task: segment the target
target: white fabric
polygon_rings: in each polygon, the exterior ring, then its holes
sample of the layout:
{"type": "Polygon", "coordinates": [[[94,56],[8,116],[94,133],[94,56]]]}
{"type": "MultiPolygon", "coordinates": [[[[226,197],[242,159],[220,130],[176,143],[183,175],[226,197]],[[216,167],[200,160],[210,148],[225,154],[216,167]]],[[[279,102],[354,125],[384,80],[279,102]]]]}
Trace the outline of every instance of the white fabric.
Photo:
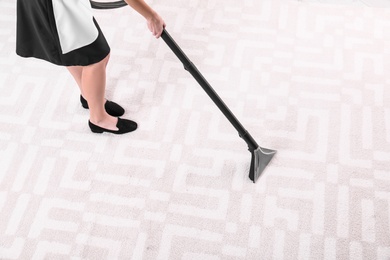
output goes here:
{"type": "Polygon", "coordinates": [[[89,0],[52,0],[54,15],[56,22],[57,29],[61,46],[62,52],[64,54],[79,48],[90,44],[98,38],[98,31],[93,21],[92,9],[89,0]]]}

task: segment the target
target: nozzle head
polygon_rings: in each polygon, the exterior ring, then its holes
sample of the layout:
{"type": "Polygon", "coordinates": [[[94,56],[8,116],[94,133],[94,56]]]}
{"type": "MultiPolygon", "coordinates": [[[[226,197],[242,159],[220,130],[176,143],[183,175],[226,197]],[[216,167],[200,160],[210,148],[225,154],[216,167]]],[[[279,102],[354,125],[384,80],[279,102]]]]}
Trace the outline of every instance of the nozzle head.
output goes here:
{"type": "Polygon", "coordinates": [[[249,178],[255,183],[259,178],[276,153],[278,151],[265,148],[259,147],[257,149],[252,152],[251,166],[250,169],[249,178]]]}

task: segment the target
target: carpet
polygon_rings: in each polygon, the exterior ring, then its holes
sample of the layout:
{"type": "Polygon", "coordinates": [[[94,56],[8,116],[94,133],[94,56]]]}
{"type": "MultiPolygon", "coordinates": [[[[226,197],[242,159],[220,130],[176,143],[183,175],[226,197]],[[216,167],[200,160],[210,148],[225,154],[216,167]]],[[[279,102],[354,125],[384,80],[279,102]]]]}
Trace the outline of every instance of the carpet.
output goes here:
{"type": "Polygon", "coordinates": [[[168,30],[241,122],[261,146],[279,151],[255,185],[248,178],[250,156],[245,143],[160,38],[156,39],[151,36],[142,17],[129,8],[107,11],[95,11],[95,16],[112,48],[107,81],[107,98],[123,105],[127,111],[124,117],[137,121],[140,127],[136,132],[122,136],[92,134],[87,126],[88,112],[80,106],[78,88],[66,70],[42,61],[15,56],[15,0],[0,1],[0,91],[0,259],[312,259],[390,259],[390,33],[389,10],[364,7],[316,4],[288,1],[228,0],[148,1],[164,17],[168,30]]]}

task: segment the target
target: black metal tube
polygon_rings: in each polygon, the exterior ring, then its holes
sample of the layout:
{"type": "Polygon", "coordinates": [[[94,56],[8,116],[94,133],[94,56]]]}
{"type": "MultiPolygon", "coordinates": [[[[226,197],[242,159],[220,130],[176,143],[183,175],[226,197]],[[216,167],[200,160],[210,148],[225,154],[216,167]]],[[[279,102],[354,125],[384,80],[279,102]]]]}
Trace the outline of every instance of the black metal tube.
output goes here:
{"type": "Polygon", "coordinates": [[[165,29],[164,29],[161,36],[166,43],[179,59],[183,63],[184,67],[196,80],[217,106],[238,132],[241,138],[243,138],[248,145],[250,151],[256,150],[259,146],[253,138],[249,133],[238,120],[227,106],[222,100],[212,87],[196,67],[189,59],[165,29]]]}
{"type": "Polygon", "coordinates": [[[113,2],[98,2],[91,0],[90,0],[92,8],[97,9],[111,9],[123,7],[127,5],[127,3],[126,2],[122,0],[113,2]]]}

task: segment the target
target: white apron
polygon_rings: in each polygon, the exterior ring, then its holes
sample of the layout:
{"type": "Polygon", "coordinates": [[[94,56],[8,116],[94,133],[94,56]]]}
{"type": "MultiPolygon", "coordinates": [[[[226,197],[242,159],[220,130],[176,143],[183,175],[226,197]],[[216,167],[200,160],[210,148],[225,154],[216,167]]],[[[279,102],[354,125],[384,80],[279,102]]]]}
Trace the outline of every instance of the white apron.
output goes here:
{"type": "Polygon", "coordinates": [[[54,15],[62,52],[64,54],[85,46],[89,45],[97,39],[99,33],[93,21],[92,9],[89,0],[52,0],[54,15]]]}

